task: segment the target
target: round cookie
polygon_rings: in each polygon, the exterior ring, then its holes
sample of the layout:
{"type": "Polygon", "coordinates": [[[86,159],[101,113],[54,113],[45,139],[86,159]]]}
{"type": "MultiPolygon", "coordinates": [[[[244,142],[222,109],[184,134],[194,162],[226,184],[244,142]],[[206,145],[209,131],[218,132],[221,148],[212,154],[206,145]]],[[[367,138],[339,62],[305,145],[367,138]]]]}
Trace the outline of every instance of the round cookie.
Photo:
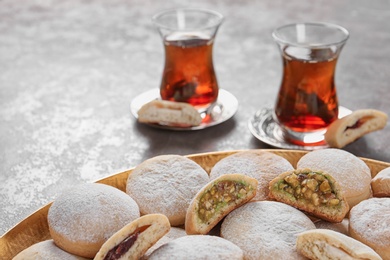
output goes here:
{"type": "Polygon", "coordinates": [[[294,169],[290,162],[280,156],[267,151],[255,150],[249,150],[247,151],[237,152],[218,161],[210,171],[210,178],[213,179],[225,174],[233,174],[237,173],[246,175],[253,178],[257,179],[258,185],[256,195],[252,200],[253,201],[267,200],[269,191],[268,186],[270,181],[283,172],[290,171],[294,169]]]}
{"type": "Polygon", "coordinates": [[[371,181],[371,185],[373,192],[373,196],[376,197],[390,197],[390,167],[388,167],[379,172],[371,181]]]}
{"type": "Polygon", "coordinates": [[[350,236],[369,246],[373,249],[384,259],[390,259],[390,198],[371,198],[361,202],[351,209],[349,217],[349,228],[350,236]]]}
{"type": "Polygon", "coordinates": [[[341,223],[334,223],[323,220],[321,220],[314,222],[315,225],[317,229],[325,229],[335,231],[343,234],[349,236],[349,230],[348,232],[349,224],[349,220],[348,218],[344,218],[341,223]]]}
{"type": "Polygon", "coordinates": [[[161,155],[144,161],[134,169],[128,178],[126,192],[137,202],[140,207],[140,211],[142,215],[146,214],[159,213],[163,214],[167,216],[172,226],[178,226],[184,224],[187,209],[192,199],[201,188],[209,182],[209,177],[206,171],[200,165],[189,159],[183,156],[175,155],[161,155]]]}
{"type": "Polygon", "coordinates": [[[240,259],[244,259],[243,251],[236,245],[231,242],[220,237],[207,235],[188,235],[176,239],[163,245],[157,249],[150,255],[149,260],[160,259],[190,259],[195,260],[200,259],[204,260],[221,259],[231,260],[240,259]]]}
{"type": "Polygon", "coordinates": [[[310,152],[304,155],[297,163],[297,168],[309,168],[313,170],[318,170],[326,172],[332,176],[339,184],[350,207],[351,208],[361,201],[370,197],[372,193],[370,184],[371,180],[371,173],[369,167],[360,159],[354,155],[346,151],[333,148],[328,148],[310,152]]]}
{"type": "Polygon", "coordinates": [[[140,216],[139,208],[135,201],[125,193],[116,188],[108,185],[95,183],[89,183],[76,186],[65,191],[57,197],[49,209],[48,216],[48,221],[50,234],[57,246],[70,253],[88,258],[93,258],[105,241],[120,229],[140,216]]]}
{"type": "Polygon", "coordinates": [[[296,250],[295,246],[296,242],[296,238],[298,234],[306,230],[315,229],[315,225],[305,214],[291,206],[283,203],[271,201],[261,201],[257,202],[250,202],[231,212],[223,221],[221,227],[221,236],[239,246],[244,252],[245,259],[304,259],[296,250]]]}
{"type": "Polygon", "coordinates": [[[30,259],[39,260],[81,260],[88,259],[82,257],[71,254],[57,247],[52,239],[46,240],[32,245],[19,253],[12,260],[26,260],[30,259]]]}
{"type": "Polygon", "coordinates": [[[171,227],[170,231],[159,240],[150,248],[148,250],[142,258],[143,259],[148,259],[151,254],[158,248],[163,245],[175,239],[180,237],[187,236],[186,232],[184,229],[177,227],[171,227]]]}

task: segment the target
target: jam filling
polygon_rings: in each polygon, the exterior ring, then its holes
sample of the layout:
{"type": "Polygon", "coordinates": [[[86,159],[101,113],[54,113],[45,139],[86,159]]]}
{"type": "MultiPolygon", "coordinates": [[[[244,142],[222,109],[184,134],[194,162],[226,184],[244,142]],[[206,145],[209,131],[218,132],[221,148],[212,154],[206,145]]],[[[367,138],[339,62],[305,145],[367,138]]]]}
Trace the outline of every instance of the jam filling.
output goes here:
{"type": "Polygon", "coordinates": [[[107,252],[106,257],[105,255],[104,260],[116,260],[122,257],[125,253],[129,251],[136,241],[139,235],[149,227],[151,226],[149,225],[147,226],[143,226],[137,229],[129,236],[117,245],[107,252]]]}

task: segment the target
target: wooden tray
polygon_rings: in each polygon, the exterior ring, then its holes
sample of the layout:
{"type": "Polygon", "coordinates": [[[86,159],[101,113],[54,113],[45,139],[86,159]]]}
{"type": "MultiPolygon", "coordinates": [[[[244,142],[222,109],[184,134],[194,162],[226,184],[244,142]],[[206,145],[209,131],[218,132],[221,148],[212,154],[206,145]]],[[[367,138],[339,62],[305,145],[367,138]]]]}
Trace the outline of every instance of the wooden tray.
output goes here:
{"type": "MultiPolygon", "coordinates": [[[[51,203],[49,203],[16,225],[0,238],[0,259],[11,259],[19,252],[33,244],[50,238],[47,220],[47,214],[51,203]]],[[[216,162],[227,156],[242,150],[236,150],[234,151],[213,152],[209,153],[196,154],[185,156],[200,164],[208,173],[216,162]]],[[[126,183],[128,176],[132,171],[133,168],[128,170],[105,178],[97,181],[99,183],[107,184],[118,188],[124,192],[126,188],[126,183]]],[[[298,161],[307,151],[286,150],[270,149],[261,149],[264,151],[272,152],[285,158],[295,167],[298,161]]],[[[368,166],[371,170],[372,176],[373,177],[380,171],[385,168],[390,167],[390,163],[365,158],[361,158],[368,166]]]]}

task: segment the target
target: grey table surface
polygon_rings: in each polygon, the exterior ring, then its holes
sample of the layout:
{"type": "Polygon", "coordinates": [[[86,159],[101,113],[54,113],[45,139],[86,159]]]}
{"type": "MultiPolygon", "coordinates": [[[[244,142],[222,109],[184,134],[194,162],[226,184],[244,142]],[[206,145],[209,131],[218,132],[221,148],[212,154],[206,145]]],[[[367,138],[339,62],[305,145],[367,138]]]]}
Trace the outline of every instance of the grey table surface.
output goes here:
{"type": "MultiPolygon", "coordinates": [[[[390,113],[390,1],[384,0],[365,1],[361,0],[282,1],[216,0],[205,1],[99,0],[86,1],[82,0],[2,0],[0,4],[0,235],[32,213],[54,199],[64,189],[82,182],[91,182],[133,167],[148,158],[162,154],[188,154],[230,150],[272,148],[253,137],[247,126],[248,120],[262,107],[273,107],[281,79],[281,56],[271,36],[272,29],[291,22],[317,21],[336,23],[348,28],[351,35],[337,63],[336,82],[340,104],[350,109],[371,108],[390,113]],[[220,12],[226,17],[218,33],[214,48],[214,62],[220,87],[235,95],[239,102],[239,109],[233,118],[222,124],[199,131],[185,132],[166,131],[139,124],[130,113],[130,102],[136,95],[159,86],[164,62],[163,44],[151,21],[152,14],[165,9],[188,6],[210,8],[220,12]]],[[[390,125],[383,130],[371,133],[344,148],[355,155],[390,162],[390,125]]]]}

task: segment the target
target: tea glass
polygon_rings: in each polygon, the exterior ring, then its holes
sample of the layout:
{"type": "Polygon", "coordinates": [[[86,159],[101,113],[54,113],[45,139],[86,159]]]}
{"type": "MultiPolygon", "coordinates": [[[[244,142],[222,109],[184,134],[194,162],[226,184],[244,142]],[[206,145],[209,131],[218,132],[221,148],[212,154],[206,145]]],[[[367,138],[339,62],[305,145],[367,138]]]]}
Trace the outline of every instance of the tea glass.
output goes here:
{"type": "Polygon", "coordinates": [[[219,13],[211,10],[191,8],[181,8],[161,12],[153,16],[152,21],[158,29],[163,41],[165,50],[165,63],[161,82],[160,91],[161,98],[165,100],[189,103],[200,111],[204,111],[210,106],[217,101],[219,89],[213,63],[213,45],[217,31],[223,20],[223,16],[219,13]]]}
{"type": "Polygon", "coordinates": [[[283,26],[276,29],[272,35],[280,50],[283,62],[283,72],[282,81],[279,90],[274,109],[274,119],[282,129],[287,140],[292,143],[303,146],[308,146],[321,145],[325,144],[324,135],[328,126],[338,118],[339,106],[335,82],[335,74],[336,64],[340,53],[349,36],[349,32],[344,28],[338,25],[326,23],[297,23],[283,26]]]}

